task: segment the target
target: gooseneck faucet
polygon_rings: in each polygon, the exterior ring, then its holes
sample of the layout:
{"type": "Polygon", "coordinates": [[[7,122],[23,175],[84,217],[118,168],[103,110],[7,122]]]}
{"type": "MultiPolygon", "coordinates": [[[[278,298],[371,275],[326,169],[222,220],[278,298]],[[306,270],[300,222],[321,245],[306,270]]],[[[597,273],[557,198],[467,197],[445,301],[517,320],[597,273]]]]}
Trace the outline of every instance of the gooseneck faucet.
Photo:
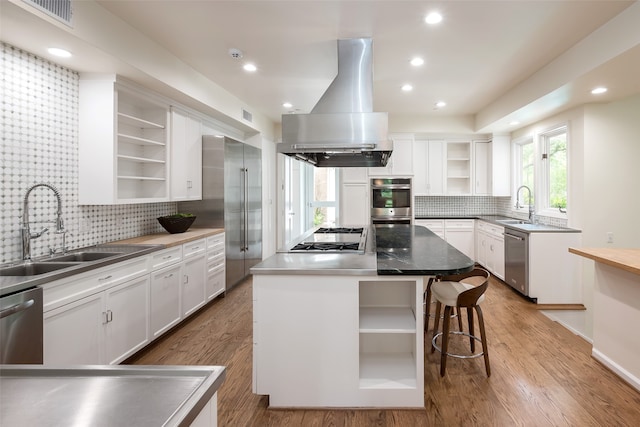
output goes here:
{"type": "MultiPolygon", "coordinates": [[[[31,232],[29,221],[29,196],[34,189],[40,187],[46,187],[53,191],[57,201],[56,226],[56,233],[63,234],[63,240],[66,232],[62,217],[62,201],[59,191],[52,185],[44,183],[39,183],[30,187],[25,194],[23,201],[23,219],[21,231],[22,237],[22,249],[23,260],[27,261],[31,261],[31,240],[42,236],[49,228],[44,228],[38,232],[31,232]]],[[[65,245],[64,240],[63,241],[63,250],[65,245]]]]}
{"type": "Polygon", "coordinates": [[[515,207],[517,208],[524,207],[524,205],[521,206],[519,202],[520,198],[519,197],[520,190],[524,188],[528,191],[529,199],[528,211],[529,215],[529,220],[532,224],[534,221],[534,206],[532,203],[532,194],[531,190],[528,186],[524,185],[522,185],[517,189],[516,196],[516,203],[515,207]]]}

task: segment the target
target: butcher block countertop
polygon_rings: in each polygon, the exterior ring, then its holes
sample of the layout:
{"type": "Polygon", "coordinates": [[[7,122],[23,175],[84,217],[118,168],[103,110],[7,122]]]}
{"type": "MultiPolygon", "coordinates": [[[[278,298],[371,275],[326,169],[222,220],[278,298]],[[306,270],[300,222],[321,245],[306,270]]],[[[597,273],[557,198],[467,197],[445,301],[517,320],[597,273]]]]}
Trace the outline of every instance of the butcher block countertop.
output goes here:
{"type": "Polygon", "coordinates": [[[110,244],[116,244],[120,245],[125,244],[145,244],[162,245],[166,247],[176,246],[199,239],[222,233],[224,232],[224,228],[192,228],[183,233],[170,234],[168,232],[152,234],[118,241],[111,242],[110,244]]]}
{"type": "Polygon", "coordinates": [[[640,275],[640,248],[569,248],[569,252],[615,267],[636,274],[640,275]]]}

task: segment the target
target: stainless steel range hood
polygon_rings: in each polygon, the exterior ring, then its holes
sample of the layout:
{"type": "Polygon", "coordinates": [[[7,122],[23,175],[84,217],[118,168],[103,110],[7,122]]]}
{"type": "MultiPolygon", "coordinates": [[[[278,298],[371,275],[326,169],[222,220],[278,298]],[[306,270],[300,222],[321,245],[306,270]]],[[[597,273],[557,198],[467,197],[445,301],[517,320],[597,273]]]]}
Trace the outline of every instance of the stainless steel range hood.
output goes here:
{"type": "Polygon", "coordinates": [[[388,138],[388,113],[373,112],[373,102],[372,39],[346,39],[338,41],[338,74],[310,114],[282,114],[282,132],[283,142],[278,145],[278,152],[306,161],[318,167],[360,167],[385,166],[392,152],[393,144],[388,138]]]}

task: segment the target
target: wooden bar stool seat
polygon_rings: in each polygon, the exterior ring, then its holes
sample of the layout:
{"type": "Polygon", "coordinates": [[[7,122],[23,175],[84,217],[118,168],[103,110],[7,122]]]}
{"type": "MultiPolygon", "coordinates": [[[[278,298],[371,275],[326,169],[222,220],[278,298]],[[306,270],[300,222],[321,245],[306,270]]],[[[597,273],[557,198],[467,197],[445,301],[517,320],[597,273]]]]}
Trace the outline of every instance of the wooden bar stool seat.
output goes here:
{"type": "Polygon", "coordinates": [[[435,323],[433,332],[431,352],[438,350],[441,354],[441,377],[445,374],[447,357],[465,358],[476,358],[483,355],[487,376],[491,375],[483,314],[480,305],[485,299],[484,293],[488,287],[490,273],[482,268],[476,268],[470,272],[442,277],[442,280],[431,283],[431,293],[436,301],[436,308],[435,323]],[[467,355],[458,354],[449,352],[449,340],[451,334],[462,335],[469,337],[471,354],[467,355]],[[451,331],[450,326],[452,308],[457,308],[459,316],[462,308],[466,308],[469,332],[465,333],[461,327],[459,331],[451,331]],[[474,319],[473,310],[476,311],[481,336],[474,335],[474,319]],[[442,331],[438,331],[442,306],[444,307],[442,331]],[[475,341],[482,343],[482,352],[475,353],[475,341]],[[437,346],[436,341],[441,336],[441,348],[437,346]]]}

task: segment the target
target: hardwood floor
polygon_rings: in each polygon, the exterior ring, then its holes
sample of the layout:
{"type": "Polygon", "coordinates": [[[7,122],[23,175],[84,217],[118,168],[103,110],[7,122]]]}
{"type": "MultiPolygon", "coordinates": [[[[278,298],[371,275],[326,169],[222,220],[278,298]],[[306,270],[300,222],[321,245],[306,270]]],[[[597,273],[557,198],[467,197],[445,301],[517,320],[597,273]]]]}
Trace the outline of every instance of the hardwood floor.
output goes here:
{"type": "Polygon", "coordinates": [[[251,279],[247,280],[228,292],[226,298],[219,298],[157,342],[131,358],[125,363],[155,365],[226,365],[227,377],[218,394],[219,426],[504,426],[640,426],[640,394],[591,357],[591,345],[547,317],[501,282],[492,278],[483,307],[487,332],[492,375],[487,379],[482,359],[462,360],[449,358],[445,378],[439,376],[439,354],[427,352],[425,364],[425,410],[273,410],[267,408],[267,397],[252,394],[252,306],[251,279]]]}

